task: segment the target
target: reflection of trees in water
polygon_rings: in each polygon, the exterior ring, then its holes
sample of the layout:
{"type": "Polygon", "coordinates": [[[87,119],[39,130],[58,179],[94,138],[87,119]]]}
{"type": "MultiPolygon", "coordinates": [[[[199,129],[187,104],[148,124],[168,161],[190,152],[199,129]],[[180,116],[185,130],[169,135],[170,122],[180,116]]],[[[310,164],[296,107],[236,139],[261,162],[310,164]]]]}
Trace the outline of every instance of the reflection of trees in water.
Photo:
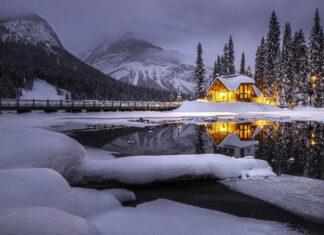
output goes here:
{"type": "Polygon", "coordinates": [[[195,149],[195,153],[197,154],[201,154],[206,153],[205,146],[207,143],[207,141],[205,137],[206,129],[204,125],[196,125],[196,134],[195,149]]]}
{"type": "Polygon", "coordinates": [[[259,149],[257,150],[256,157],[267,160],[271,165],[274,171],[279,174],[284,174],[301,175],[309,177],[323,179],[324,166],[324,146],[323,137],[324,127],[323,123],[305,122],[295,122],[291,123],[280,123],[273,125],[265,126],[258,137],[260,141],[259,149]]]}

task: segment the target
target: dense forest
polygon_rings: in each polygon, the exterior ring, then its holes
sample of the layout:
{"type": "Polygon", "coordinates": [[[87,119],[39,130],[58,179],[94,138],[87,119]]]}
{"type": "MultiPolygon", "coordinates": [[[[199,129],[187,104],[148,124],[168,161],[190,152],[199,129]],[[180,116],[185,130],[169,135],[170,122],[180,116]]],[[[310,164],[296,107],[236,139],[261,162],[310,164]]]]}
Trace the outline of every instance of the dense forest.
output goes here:
{"type": "MultiPolygon", "coordinates": [[[[262,37],[260,44],[257,48],[255,59],[255,66],[254,77],[256,84],[266,97],[274,99],[280,106],[287,107],[292,107],[297,105],[322,107],[324,104],[324,43],[323,28],[320,21],[319,10],[316,9],[312,28],[311,28],[308,43],[302,29],[298,29],[293,33],[289,22],[285,23],[282,39],[281,38],[280,26],[275,12],[273,11],[270,18],[267,35],[262,37]]],[[[214,65],[214,77],[225,75],[232,75],[237,73],[235,67],[234,43],[231,35],[227,44],[225,44],[222,55],[218,55],[214,65]]],[[[242,54],[239,73],[253,77],[250,66],[245,67],[245,57],[244,52],[242,54]]],[[[196,66],[200,72],[203,66],[200,61],[196,66]]],[[[199,82],[197,91],[203,89],[199,82]]],[[[202,80],[201,76],[196,76],[198,81],[202,80]]],[[[198,50],[197,58],[201,57],[198,50]]]]}
{"type": "MultiPolygon", "coordinates": [[[[116,80],[106,75],[81,61],[64,49],[57,47],[52,49],[40,44],[36,46],[26,41],[18,41],[8,40],[4,41],[0,41],[0,98],[18,98],[21,92],[21,88],[32,89],[34,79],[40,78],[57,87],[63,89],[70,91],[73,99],[93,99],[116,100],[170,101],[170,92],[130,85],[116,80]]],[[[0,31],[6,29],[2,28],[0,31]]]]}

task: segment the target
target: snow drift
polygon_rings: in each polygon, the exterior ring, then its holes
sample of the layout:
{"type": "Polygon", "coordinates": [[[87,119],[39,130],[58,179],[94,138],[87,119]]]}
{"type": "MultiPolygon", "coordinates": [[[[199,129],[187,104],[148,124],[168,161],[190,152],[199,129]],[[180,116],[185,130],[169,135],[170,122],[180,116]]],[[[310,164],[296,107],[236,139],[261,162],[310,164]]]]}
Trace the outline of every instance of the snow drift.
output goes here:
{"type": "Polygon", "coordinates": [[[194,235],[201,234],[205,235],[226,234],[279,234],[298,234],[298,232],[290,229],[284,224],[276,222],[263,221],[254,219],[243,218],[220,212],[191,206],[167,200],[160,199],[158,200],[142,204],[134,208],[129,207],[123,208],[93,217],[91,220],[98,228],[103,235],[108,234],[123,235],[127,234],[138,235],[168,235],[172,234],[183,235],[194,235]],[[127,220],[127,226],[124,225],[127,220]]]}
{"type": "Polygon", "coordinates": [[[322,180],[312,179],[301,177],[285,175],[280,176],[272,179],[263,180],[265,179],[235,180],[221,181],[224,185],[228,186],[231,190],[239,192],[262,200],[268,202],[307,220],[318,223],[324,224],[324,181],[322,180]]]}
{"type": "Polygon", "coordinates": [[[83,184],[89,182],[116,182],[128,184],[147,184],[159,181],[173,180],[182,177],[188,177],[192,178],[202,176],[210,176],[221,179],[244,177],[248,177],[249,175],[266,177],[275,175],[266,161],[254,159],[238,159],[219,154],[201,154],[199,155],[173,155],[151,156],[137,156],[118,158],[111,160],[101,161],[85,159],[73,175],[71,179],[72,184],[83,184]],[[253,171],[253,174],[248,174],[249,171],[253,171]]]}
{"type": "Polygon", "coordinates": [[[85,150],[82,145],[66,135],[41,129],[29,128],[2,128],[0,131],[0,169],[21,168],[51,168],[58,172],[65,177],[68,177],[73,167],[77,166],[80,161],[85,157],[85,150]]]}

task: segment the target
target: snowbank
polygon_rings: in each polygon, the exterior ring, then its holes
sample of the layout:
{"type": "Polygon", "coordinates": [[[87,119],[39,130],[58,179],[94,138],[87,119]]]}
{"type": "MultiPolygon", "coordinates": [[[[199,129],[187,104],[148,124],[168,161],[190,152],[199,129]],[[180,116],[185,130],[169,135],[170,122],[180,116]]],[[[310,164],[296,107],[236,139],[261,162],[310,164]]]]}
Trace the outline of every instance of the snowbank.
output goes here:
{"type": "Polygon", "coordinates": [[[42,168],[33,168],[29,169],[0,170],[0,180],[1,184],[0,193],[0,209],[26,207],[50,207],[66,211],[66,212],[84,217],[99,211],[122,206],[119,202],[135,200],[135,196],[132,192],[122,189],[99,190],[78,188],[71,188],[66,180],[54,170],[42,168]]]}
{"type": "Polygon", "coordinates": [[[69,175],[72,169],[79,163],[81,159],[85,157],[85,150],[78,142],[67,136],[59,133],[33,128],[2,128],[0,131],[0,169],[21,168],[50,168],[55,170],[65,177],[69,175]]]}
{"type": "Polygon", "coordinates": [[[183,103],[180,107],[174,110],[174,112],[264,112],[279,111],[283,111],[283,109],[281,109],[273,105],[262,104],[258,103],[240,102],[227,102],[221,103],[211,102],[189,101],[183,103]]]}
{"type": "Polygon", "coordinates": [[[266,179],[234,180],[220,181],[231,189],[256,198],[266,201],[292,213],[302,217],[307,220],[319,223],[324,225],[324,181],[320,180],[294,176],[283,175],[270,179],[272,178],[266,179]]]}
{"type": "Polygon", "coordinates": [[[118,158],[112,160],[100,161],[85,159],[75,173],[71,183],[86,183],[88,180],[97,183],[111,181],[115,181],[128,184],[146,184],[158,181],[172,180],[181,177],[193,177],[209,175],[221,179],[244,177],[249,177],[246,171],[258,168],[258,172],[254,172],[253,176],[261,176],[266,177],[275,175],[266,161],[254,159],[238,159],[219,154],[204,154],[202,155],[174,155],[152,156],[137,156],[118,158]]]}
{"type": "Polygon", "coordinates": [[[71,97],[71,93],[63,89],[61,89],[62,94],[60,96],[57,92],[57,91],[56,87],[50,84],[43,80],[39,79],[38,79],[34,81],[34,85],[32,90],[27,90],[23,89],[22,92],[22,97],[21,95],[20,99],[30,100],[32,99],[45,100],[49,99],[52,100],[65,100],[66,96],[71,97]]]}
{"type": "Polygon", "coordinates": [[[288,234],[298,234],[298,232],[290,229],[284,224],[276,222],[272,222],[246,218],[243,218],[220,212],[191,206],[167,200],[158,200],[141,204],[134,208],[129,207],[116,210],[94,217],[91,220],[97,227],[102,234],[127,235],[127,234],[136,235],[168,235],[172,234],[183,235],[193,235],[202,234],[206,235],[225,234],[288,234]]]}
{"type": "Polygon", "coordinates": [[[46,207],[28,207],[26,208],[15,208],[3,210],[0,210],[0,228],[1,234],[10,234],[14,235],[18,234],[31,235],[70,235],[74,234],[83,235],[95,235],[99,233],[96,227],[91,223],[80,217],[75,216],[54,208],[46,207]]]}
{"type": "Polygon", "coordinates": [[[57,208],[69,212],[74,213],[79,207],[76,194],[74,194],[71,188],[64,178],[56,172],[52,170],[43,168],[36,168],[32,169],[24,169],[4,170],[0,170],[0,180],[1,184],[0,193],[0,208],[23,207],[44,207],[42,206],[57,208]]]}

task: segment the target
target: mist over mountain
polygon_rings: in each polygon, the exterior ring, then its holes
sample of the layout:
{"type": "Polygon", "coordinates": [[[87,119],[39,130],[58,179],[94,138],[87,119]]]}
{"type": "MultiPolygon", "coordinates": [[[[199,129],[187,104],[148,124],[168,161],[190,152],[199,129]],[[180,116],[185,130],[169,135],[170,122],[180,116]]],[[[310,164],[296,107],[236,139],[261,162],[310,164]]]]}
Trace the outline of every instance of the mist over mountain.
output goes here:
{"type": "Polygon", "coordinates": [[[0,19],[0,98],[16,98],[22,96],[22,89],[29,90],[33,90],[34,82],[38,79],[43,80],[56,88],[59,94],[62,89],[70,93],[73,99],[95,99],[118,100],[168,100],[170,96],[169,93],[142,87],[136,87],[130,84],[126,84],[111,77],[106,75],[81,61],[64,48],[59,38],[47,21],[35,14],[21,14],[0,19]]]}
{"type": "MultiPolygon", "coordinates": [[[[195,92],[196,82],[194,78],[194,65],[186,63],[189,60],[184,55],[176,51],[164,49],[145,40],[140,39],[132,34],[127,34],[120,37],[117,41],[110,44],[101,44],[94,49],[80,55],[80,57],[83,61],[110,76],[124,82],[138,86],[142,86],[167,90],[179,88],[183,93],[192,94],[195,92]]],[[[206,68],[208,78],[212,71],[210,68],[206,68]]]]}

